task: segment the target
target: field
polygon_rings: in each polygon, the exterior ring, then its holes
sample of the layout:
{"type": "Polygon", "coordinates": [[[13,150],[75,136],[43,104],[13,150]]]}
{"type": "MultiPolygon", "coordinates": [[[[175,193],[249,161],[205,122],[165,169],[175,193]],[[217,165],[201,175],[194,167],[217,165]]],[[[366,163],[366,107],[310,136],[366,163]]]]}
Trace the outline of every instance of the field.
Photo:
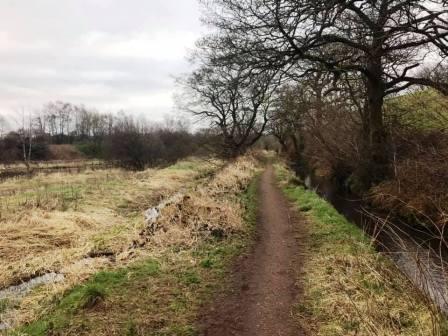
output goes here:
{"type": "Polygon", "coordinates": [[[98,160],[91,160],[81,159],[79,160],[54,160],[42,162],[36,161],[30,162],[30,170],[27,169],[26,165],[22,163],[0,164],[0,181],[4,181],[9,178],[40,175],[51,174],[58,172],[63,173],[79,173],[91,170],[109,169],[117,166],[116,164],[108,163],[98,160]]]}
{"type": "MultiPolygon", "coordinates": [[[[165,169],[149,169],[142,172],[132,172],[116,169],[86,171],[77,173],[65,172],[8,179],[0,183],[0,288],[4,289],[46,275],[49,283],[3,299],[0,290],[0,325],[12,327],[24,326],[16,332],[34,335],[45,335],[51,330],[66,330],[64,334],[70,334],[73,326],[79,322],[72,334],[123,334],[123,329],[146,329],[152,322],[151,330],[159,330],[157,335],[167,333],[174,328],[191,328],[185,326],[193,310],[177,313],[170,323],[153,321],[161,318],[161,313],[147,312],[158,307],[175,311],[185,309],[186,299],[196,301],[195,297],[176,299],[174,292],[188,294],[188,288],[198,283],[201,275],[197,268],[204,270],[214,268],[235,252],[243,240],[227,240],[223,243],[209,244],[210,239],[220,241],[231,234],[248,231],[243,224],[242,195],[257,171],[258,161],[250,156],[229,164],[216,160],[187,159],[165,169]],[[153,303],[144,302],[145,309],[137,309],[132,319],[122,316],[129,313],[129,307],[118,302],[125,293],[143,284],[144,288],[163,292],[143,299],[153,303]],[[103,302],[100,309],[112,309],[101,319],[93,319],[99,311],[86,309],[97,305],[97,299],[103,302]],[[158,217],[156,222],[146,213],[149,208],[155,210],[158,217]],[[84,314],[93,315],[92,324],[84,314]],[[159,296],[164,298],[164,302],[157,302],[159,296]],[[75,318],[78,313],[82,315],[81,319],[75,318]]],[[[138,303],[142,298],[135,294],[126,296],[130,305],[138,303]]],[[[205,272],[210,284],[219,273],[220,266],[213,272],[205,272]]]]}

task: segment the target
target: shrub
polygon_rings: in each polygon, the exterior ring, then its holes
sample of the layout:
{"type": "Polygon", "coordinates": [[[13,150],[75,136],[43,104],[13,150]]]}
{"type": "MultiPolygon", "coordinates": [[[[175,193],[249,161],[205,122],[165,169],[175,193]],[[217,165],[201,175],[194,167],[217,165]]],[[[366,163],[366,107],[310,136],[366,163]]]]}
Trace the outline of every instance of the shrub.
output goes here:
{"type": "Polygon", "coordinates": [[[84,142],[76,143],[75,145],[78,150],[87,157],[90,158],[102,158],[104,153],[102,152],[104,151],[102,142],[98,142],[88,141],[89,142],[84,142]]]}

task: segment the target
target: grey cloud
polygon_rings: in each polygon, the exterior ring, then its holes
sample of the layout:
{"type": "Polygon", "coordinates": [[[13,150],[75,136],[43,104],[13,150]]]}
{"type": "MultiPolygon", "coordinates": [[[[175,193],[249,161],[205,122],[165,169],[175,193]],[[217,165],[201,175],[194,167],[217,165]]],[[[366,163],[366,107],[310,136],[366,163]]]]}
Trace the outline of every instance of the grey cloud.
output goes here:
{"type": "Polygon", "coordinates": [[[136,114],[146,114],[148,118],[160,119],[173,108],[172,96],[174,89],[173,76],[187,71],[188,65],[185,59],[186,48],[192,48],[196,37],[200,35],[199,13],[196,0],[44,0],[37,1],[21,0],[5,0],[0,3],[1,18],[0,23],[0,115],[9,113],[19,106],[37,108],[49,100],[65,100],[107,110],[123,109],[136,114]]]}

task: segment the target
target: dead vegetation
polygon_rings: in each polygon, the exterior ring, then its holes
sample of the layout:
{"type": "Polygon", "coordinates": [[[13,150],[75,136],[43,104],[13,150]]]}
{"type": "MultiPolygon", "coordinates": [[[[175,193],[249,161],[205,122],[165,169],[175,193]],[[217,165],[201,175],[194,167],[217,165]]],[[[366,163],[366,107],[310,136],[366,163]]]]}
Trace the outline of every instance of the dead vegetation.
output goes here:
{"type": "Polygon", "coordinates": [[[177,245],[183,245],[189,247],[197,243],[199,239],[210,236],[218,238],[223,238],[242,229],[242,210],[236,198],[243,192],[250,182],[258,168],[259,163],[253,156],[247,155],[227,165],[208,181],[199,185],[193,190],[182,195],[162,209],[155,226],[151,226],[142,231],[138,245],[144,245],[149,242],[158,246],[177,245]]]}
{"type": "MultiPolygon", "coordinates": [[[[135,173],[118,170],[91,171],[78,174],[57,173],[49,176],[39,175],[32,178],[20,178],[6,181],[0,184],[0,192],[4,194],[1,199],[0,252],[0,288],[5,288],[42,274],[53,272],[65,274],[65,282],[48,289],[49,292],[59,292],[85,279],[91,274],[114,263],[123,263],[131,257],[128,249],[133,239],[144,226],[142,213],[143,207],[153,206],[163,198],[178,190],[191,188],[197,184],[196,178],[209,174],[220,166],[219,162],[206,162],[192,159],[164,169],[150,169],[143,172],[135,173]]],[[[46,290],[25,299],[17,308],[21,313],[16,315],[18,322],[32,319],[39,301],[49,294],[46,290]]]]}
{"type": "Polygon", "coordinates": [[[66,161],[73,160],[80,160],[85,159],[85,157],[76,147],[72,145],[66,144],[58,145],[52,144],[48,146],[48,158],[51,160],[62,160],[66,161]]]}
{"type": "MultiPolygon", "coordinates": [[[[252,156],[246,156],[221,168],[222,162],[189,160],[164,169],[133,173],[117,170],[73,175],[70,183],[79,185],[80,195],[76,209],[72,203],[65,209],[36,206],[10,208],[3,217],[0,235],[0,254],[2,261],[0,265],[0,288],[52,271],[65,275],[65,281],[44,287],[32,292],[23,299],[12,304],[14,313],[8,315],[9,321],[16,325],[35,320],[42,312],[42,307],[51,306],[51,297],[56,297],[72,286],[85,280],[100,270],[124,266],[142,258],[160,258],[177,259],[172,249],[190,251],[209,238],[218,239],[242,230],[242,210],[238,197],[250,182],[258,168],[259,162],[252,156]],[[143,215],[144,211],[179,191],[183,195],[178,201],[168,205],[162,211],[155,230],[149,233],[143,215]]],[[[57,184],[68,178],[62,174],[54,174],[46,183],[57,184]]],[[[30,192],[26,182],[19,179],[14,182],[24,192],[30,192]]],[[[31,179],[32,184],[39,185],[41,176],[31,179]]],[[[9,181],[2,186],[7,189],[13,182],[9,181]]],[[[20,197],[16,194],[8,197],[20,197]]]]}
{"type": "Polygon", "coordinates": [[[4,182],[10,179],[24,177],[33,177],[41,175],[48,175],[56,173],[77,174],[88,171],[103,170],[109,170],[118,166],[112,162],[106,162],[98,160],[88,160],[82,159],[80,160],[63,160],[41,161],[32,161],[28,162],[28,166],[21,163],[0,163],[0,181],[4,182]]]}
{"type": "Polygon", "coordinates": [[[446,191],[448,187],[448,137],[445,131],[439,130],[428,131],[424,133],[411,129],[395,134],[395,142],[397,146],[397,155],[393,166],[394,176],[374,187],[370,192],[371,200],[376,207],[394,212],[394,214],[435,230],[443,230],[448,220],[448,199],[446,191]],[[433,223],[436,227],[431,227],[433,223]]]}

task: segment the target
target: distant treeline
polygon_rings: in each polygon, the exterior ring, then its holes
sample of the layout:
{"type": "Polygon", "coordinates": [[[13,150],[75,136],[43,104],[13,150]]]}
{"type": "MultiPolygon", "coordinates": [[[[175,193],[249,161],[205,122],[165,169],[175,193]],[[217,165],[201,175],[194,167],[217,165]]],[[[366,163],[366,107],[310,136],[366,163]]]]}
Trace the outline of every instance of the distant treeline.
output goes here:
{"type": "Polygon", "coordinates": [[[214,150],[213,145],[218,139],[211,130],[203,130],[196,132],[191,132],[187,122],[181,119],[167,119],[163,124],[151,124],[145,121],[137,119],[122,112],[115,114],[105,114],[80,106],[62,102],[48,103],[40,112],[29,115],[23,115],[21,125],[15,130],[0,136],[0,163],[11,163],[21,161],[28,165],[29,161],[46,160],[51,159],[49,145],[56,145],[69,144],[73,145],[88,158],[96,158],[118,162],[123,166],[130,169],[143,169],[147,166],[173,162],[181,158],[191,155],[196,155],[214,150]]]}

